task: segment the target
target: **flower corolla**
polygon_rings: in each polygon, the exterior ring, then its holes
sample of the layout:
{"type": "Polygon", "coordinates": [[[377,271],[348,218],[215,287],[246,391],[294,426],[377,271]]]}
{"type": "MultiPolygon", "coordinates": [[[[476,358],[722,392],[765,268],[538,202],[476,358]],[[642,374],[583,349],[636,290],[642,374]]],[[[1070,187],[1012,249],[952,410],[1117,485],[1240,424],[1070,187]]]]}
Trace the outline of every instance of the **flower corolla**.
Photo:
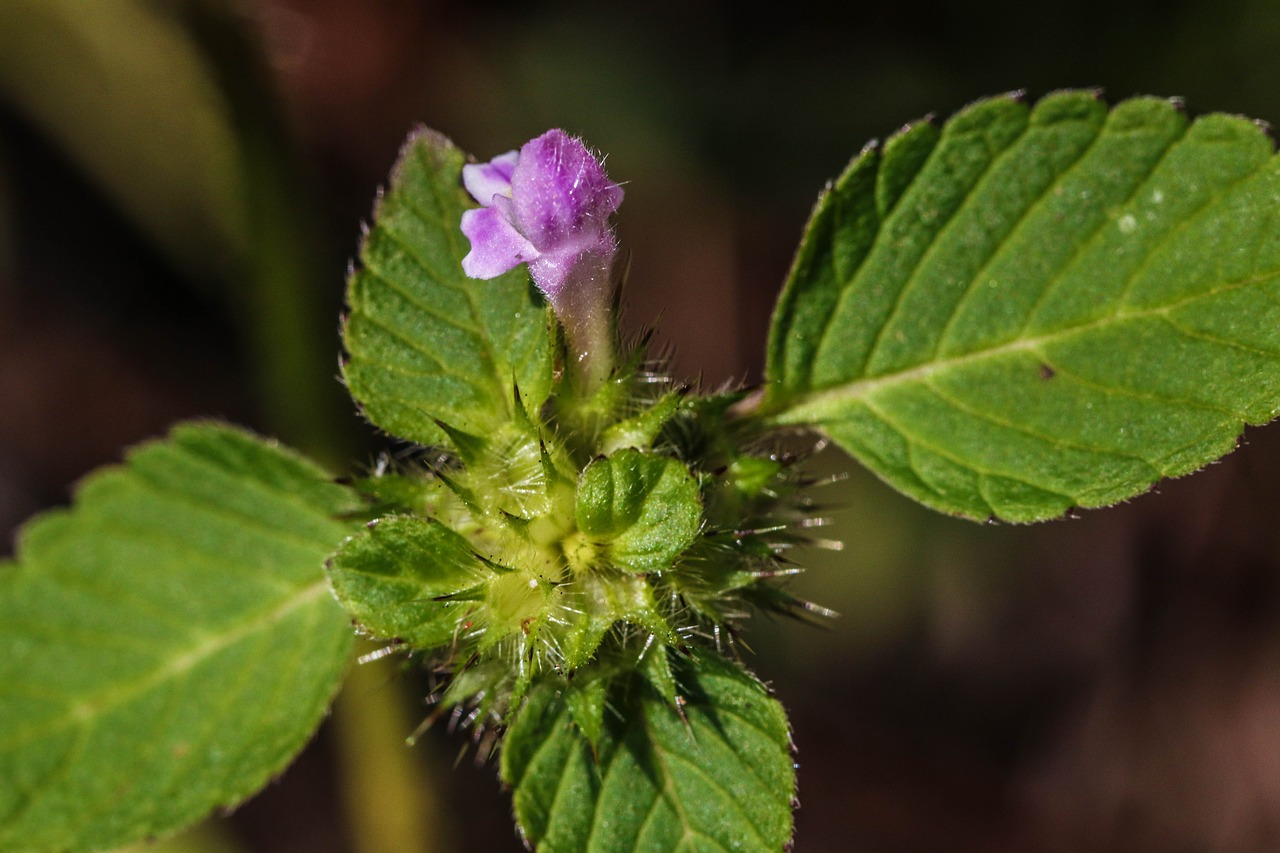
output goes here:
{"type": "Polygon", "coordinates": [[[611,271],[618,244],[608,221],[623,199],[623,189],[609,179],[602,165],[580,140],[555,128],[528,142],[518,151],[510,151],[486,163],[463,166],[463,185],[482,207],[463,213],[460,227],[472,246],[462,263],[466,275],[484,280],[496,277],[526,262],[533,280],[557,313],[578,362],[594,358],[600,364],[607,364],[611,356],[600,349],[611,349],[610,311],[612,286],[611,271]]]}

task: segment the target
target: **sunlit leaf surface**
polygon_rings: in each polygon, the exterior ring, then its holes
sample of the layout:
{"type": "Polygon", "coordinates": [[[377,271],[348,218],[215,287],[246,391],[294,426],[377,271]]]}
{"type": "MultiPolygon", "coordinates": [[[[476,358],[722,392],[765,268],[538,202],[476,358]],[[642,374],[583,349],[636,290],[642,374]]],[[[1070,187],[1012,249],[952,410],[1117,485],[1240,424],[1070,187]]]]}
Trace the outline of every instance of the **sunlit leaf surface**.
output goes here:
{"type": "Polygon", "coordinates": [[[248,797],[282,769],[313,733],[345,670],[353,637],[348,618],[333,600],[323,575],[323,561],[352,527],[335,517],[357,508],[354,496],[303,459],[237,429],[211,423],[180,426],[166,439],[133,450],[125,466],[96,473],[81,486],[74,508],[43,515],[22,530],[17,563],[0,568],[0,850],[47,851],[100,849],[163,834],[248,797]]]}
{"type": "Polygon", "coordinates": [[[769,347],[767,412],[779,423],[816,425],[892,485],[935,508],[965,516],[1025,521],[1057,516],[1072,506],[1099,507],[1137,494],[1162,478],[1191,472],[1232,449],[1244,425],[1268,422],[1280,406],[1280,163],[1264,130],[1244,118],[1211,114],[1191,123],[1173,102],[1141,97],[1108,109],[1093,93],[1071,92],[1050,95],[1031,107],[1010,96],[978,102],[939,127],[920,122],[859,156],[818,203],[777,310],[769,347]]]}

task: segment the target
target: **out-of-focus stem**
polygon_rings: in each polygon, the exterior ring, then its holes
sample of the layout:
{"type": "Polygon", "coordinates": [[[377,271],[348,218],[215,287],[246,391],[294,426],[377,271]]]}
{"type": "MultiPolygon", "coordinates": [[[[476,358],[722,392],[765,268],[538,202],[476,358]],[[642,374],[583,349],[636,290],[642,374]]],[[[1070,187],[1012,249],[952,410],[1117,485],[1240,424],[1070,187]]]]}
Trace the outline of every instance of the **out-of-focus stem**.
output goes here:
{"type": "MultiPolygon", "coordinates": [[[[433,756],[425,744],[409,749],[404,741],[421,720],[412,718],[404,680],[396,669],[396,659],[387,658],[353,667],[334,706],[334,736],[343,769],[340,776],[341,794],[351,831],[353,848],[361,853],[440,853],[458,849],[451,841],[454,835],[434,781],[444,777],[449,768],[442,766],[431,772],[427,760],[433,756]]],[[[368,652],[374,647],[362,641],[358,650],[368,652]]]]}

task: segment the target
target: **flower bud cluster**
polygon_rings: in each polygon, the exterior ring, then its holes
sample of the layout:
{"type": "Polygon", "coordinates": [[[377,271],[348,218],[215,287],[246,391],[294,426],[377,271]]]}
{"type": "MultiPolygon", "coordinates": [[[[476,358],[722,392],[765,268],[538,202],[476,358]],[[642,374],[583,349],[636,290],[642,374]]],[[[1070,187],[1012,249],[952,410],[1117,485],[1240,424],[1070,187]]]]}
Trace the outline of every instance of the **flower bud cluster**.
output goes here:
{"type": "Polygon", "coordinates": [[[647,362],[642,343],[623,352],[612,314],[611,269],[618,245],[608,221],[623,194],[581,142],[554,130],[488,163],[464,167],[464,185],[483,206],[465,213],[460,226],[473,245],[462,266],[471,277],[494,277],[524,263],[564,328],[567,370],[546,404],[534,411],[513,387],[509,420],[486,435],[473,435],[442,422],[443,446],[423,450],[424,465],[380,471],[363,484],[368,492],[387,497],[388,517],[337,560],[334,586],[376,603],[361,620],[368,631],[429,653],[447,682],[442,705],[475,708],[479,720],[507,720],[536,679],[557,679],[567,690],[641,668],[676,701],[674,680],[664,677],[669,654],[695,654],[699,644],[732,645],[737,623],[758,608],[799,615],[807,606],[784,591],[779,581],[795,571],[782,552],[801,539],[800,480],[790,459],[761,448],[752,424],[732,417],[741,394],[697,395],[670,382],[661,363],[647,362]]]}

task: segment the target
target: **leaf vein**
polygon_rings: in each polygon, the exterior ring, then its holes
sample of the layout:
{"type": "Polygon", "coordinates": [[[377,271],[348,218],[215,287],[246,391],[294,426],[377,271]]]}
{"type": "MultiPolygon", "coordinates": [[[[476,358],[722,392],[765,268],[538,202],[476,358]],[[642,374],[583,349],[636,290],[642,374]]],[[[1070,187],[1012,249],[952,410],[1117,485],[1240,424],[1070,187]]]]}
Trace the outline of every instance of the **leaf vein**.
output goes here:
{"type": "MultiPolygon", "coordinates": [[[[23,818],[38,801],[39,788],[49,786],[68,776],[74,764],[84,752],[88,741],[88,734],[83,726],[77,726],[73,731],[74,740],[49,774],[38,784],[22,792],[17,807],[6,815],[0,830],[5,830],[4,835],[0,836],[0,842],[12,836],[12,827],[19,826],[23,818]]],[[[7,849],[7,845],[0,845],[0,849],[7,849]]]]}
{"type": "MultiPolygon", "coordinates": [[[[1054,436],[1039,431],[1032,428],[975,408],[948,394],[931,381],[927,379],[923,384],[926,389],[946,404],[972,417],[1010,430],[1048,444],[1052,448],[1066,448],[1139,462],[1150,469],[1151,463],[1144,458],[1115,449],[1054,436]]],[[[1152,473],[1158,476],[1159,472],[1152,468],[1152,473]]]]}
{"type": "MultiPolygon", "coordinates": [[[[234,480],[235,487],[243,493],[266,497],[275,502],[290,506],[314,517],[319,510],[329,521],[332,517],[314,502],[304,497],[296,490],[254,478],[239,476],[240,472],[230,469],[216,458],[180,447],[177,454],[188,464],[199,467],[213,477],[222,480],[234,480]]],[[[156,490],[164,490],[165,495],[173,495],[172,490],[147,472],[134,466],[126,469],[131,475],[135,475],[156,490]]],[[[334,485],[325,477],[307,475],[306,479],[315,484],[334,485]]],[[[295,538],[287,531],[271,528],[272,535],[276,537],[295,538]]],[[[236,515],[252,522],[257,520],[257,515],[236,515]]],[[[155,445],[154,449],[168,449],[166,445],[155,445]]],[[[197,503],[200,508],[207,507],[205,503],[197,503]]],[[[310,542],[308,547],[314,547],[314,542],[310,542]]]]}
{"type": "Polygon", "coordinates": [[[1188,211],[1168,228],[1150,248],[1142,259],[1126,277],[1112,313],[1120,314],[1140,277],[1149,270],[1153,261],[1172,240],[1176,236],[1182,234],[1199,218],[1210,212],[1228,195],[1272,163],[1270,157],[1252,169],[1219,186],[1198,206],[1188,211]]]}
{"type": "Polygon", "coordinates": [[[1280,351],[1267,349],[1220,337],[1207,332],[1189,328],[1163,313],[1156,316],[1178,333],[1185,337],[1206,342],[1214,345],[1256,354],[1271,360],[1280,359],[1280,351]]]}
{"type": "MultiPolygon", "coordinates": [[[[1104,215],[1085,239],[1080,241],[1064,262],[1046,284],[1028,310],[1022,324],[1013,339],[1023,338],[1041,306],[1064,279],[1066,274],[1085,253],[1091,247],[1105,234],[1107,226],[1115,221],[1104,215]]],[[[1144,175],[1138,177],[1129,193],[1116,205],[1116,209],[1124,208],[1132,202],[1149,182],[1152,176],[1158,172],[1170,154],[1185,137],[1189,125],[1185,123],[1179,128],[1177,135],[1170,139],[1158,157],[1154,159],[1144,175]]]]}
{"type": "MultiPolygon", "coordinates": [[[[750,826],[757,838],[763,841],[766,835],[759,825],[756,818],[750,810],[746,809],[730,789],[724,785],[721,781],[698,764],[682,755],[678,750],[670,749],[663,753],[663,759],[664,763],[669,759],[684,765],[695,775],[703,780],[704,784],[720,793],[726,802],[732,805],[733,809],[745,819],[745,823],[750,826]]],[[[715,840],[711,836],[690,827],[693,831],[698,832],[710,840],[715,840]]]]}
{"type": "MultiPolygon", "coordinates": [[[[951,450],[928,441],[904,429],[894,420],[868,400],[863,400],[863,404],[880,414],[882,420],[900,434],[912,446],[917,445],[937,455],[950,460],[956,464],[979,475],[999,476],[1028,486],[1037,490],[1046,491],[1074,500],[1071,496],[1045,488],[1041,485],[1013,475],[987,468],[959,456],[951,450]]],[[[930,480],[912,461],[912,466],[918,476],[926,483],[930,480]]],[[[998,515],[983,494],[979,496],[993,516],[998,515]]]]}
{"type": "Polygon", "coordinates": [[[1127,388],[1119,385],[1113,385],[1089,379],[1063,366],[1044,353],[1040,353],[1040,360],[1056,373],[1068,378],[1086,387],[1093,388],[1108,394],[1127,397],[1134,399],[1198,409],[1219,414],[1234,420],[1240,419],[1238,413],[1212,403],[1186,398],[1127,388]]]}
{"type": "Polygon", "coordinates": [[[803,394],[772,415],[773,422],[781,425],[819,424],[832,417],[827,411],[843,402],[862,400],[882,389],[902,383],[922,380],[936,373],[990,359],[1022,352],[1038,353],[1047,345],[1131,320],[1156,316],[1196,302],[1255,285],[1280,275],[1280,269],[1266,271],[1248,279],[1223,284],[1206,291],[1190,295],[1167,305],[1133,311],[1124,314],[1095,318],[1032,338],[1022,338],[985,349],[945,358],[886,374],[843,382],[803,394]]]}
{"type": "MultiPolygon", "coordinates": [[[[433,267],[422,255],[411,238],[403,234],[385,220],[374,226],[374,233],[384,236],[393,244],[393,251],[397,251],[405,259],[411,263],[436,287],[460,293],[464,289],[456,283],[448,280],[443,273],[433,267]]],[[[379,279],[387,280],[387,277],[375,271],[381,263],[370,264],[367,254],[362,260],[362,273],[371,273],[379,279]]],[[[411,204],[402,202],[411,213],[421,220],[411,204]]]]}
{"type": "Polygon", "coordinates": [[[212,637],[169,657],[167,662],[144,675],[98,692],[62,714],[43,719],[39,723],[7,732],[0,739],[0,752],[7,751],[34,738],[55,732],[69,725],[82,724],[168,679],[185,673],[239,641],[282,620],[295,610],[324,598],[328,591],[328,581],[322,578],[298,589],[293,595],[245,619],[239,626],[212,637]]]}
{"type": "MultiPolygon", "coordinates": [[[[909,293],[918,282],[918,274],[921,268],[933,255],[939,244],[956,225],[957,219],[971,204],[976,191],[989,177],[993,169],[1026,135],[1031,126],[1029,120],[1010,141],[999,151],[989,151],[990,157],[979,174],[975,176],[968,189],[944,221],[930,235],[928,244],[915,260],[895,296],[895,300],[867,351],[859,372],[865,372],[867,366],[873,363],[883,343],[885,335],[899,314],[909,293]]],[[[817,351],[821,352],[826,347],[826,339],[837,311],[833,311],[827,320],[817,351]]],[[[931,162],[939,150],[935,146],[926,163],[931,162]]],[[[980,135],[979,131],[967,135],[980,135]]]]}
{"type": "Polygon", "coordinates": [[[160,625],[180,630],[188,627],[183,621],[160,609],[151,607],[145,598],[132,595],[129,591],[115,589],[105,590],[91,583],[89,578],[83,572],[59,573],[57,580],[60,585],[87,595],[93,598],[112,602],[114,606],[128,606],[143,614],[148,618],[154,618],[160,625]]]}
{"type": "MultiPolygon", "coordinates": [[[[362,313],[363,320],[378,327],[391,337],[399,341],[411,349],[425,356],[440,367],[439,373],[456,379],[472,387],[478,387],[473,379],[453,369],[436,354],[427,349],[419,342],[408,337],[382,320],[367,313],[362,313]]],[[[372,362],[380,367],[389,368],[390,364],[380,359],[372,362]]]]}
{"type": "Polygon", "coordinates": [[[1062,185],[1066,179],[1078,169],[1104,136],[1105,125],[1099,127],[1087,145],[1082,148],[1072,162],[1056,174],[1033,200],[1023,209],[1013,227],[999,240],[968,282],[964,291],[935,340],[929,359],[935,358],[947,339],[957,318],[976,291],[978,283],[995,263],[1003,257],[1016,235],[1026,226],[1028,221],[1051,197],[1054,191],[1062,185]]]}
{"type": "Polygon", "coordinates": [[[480,330],[449,315],[438,310],[421,299],[394,279],[380,271],[376,265],[370,265],[367,261],[362,271],[366,278],[394,293],[418,311],[440,322],[455,328],[476,340],[481,340],[483,336],[480,330]]]}

